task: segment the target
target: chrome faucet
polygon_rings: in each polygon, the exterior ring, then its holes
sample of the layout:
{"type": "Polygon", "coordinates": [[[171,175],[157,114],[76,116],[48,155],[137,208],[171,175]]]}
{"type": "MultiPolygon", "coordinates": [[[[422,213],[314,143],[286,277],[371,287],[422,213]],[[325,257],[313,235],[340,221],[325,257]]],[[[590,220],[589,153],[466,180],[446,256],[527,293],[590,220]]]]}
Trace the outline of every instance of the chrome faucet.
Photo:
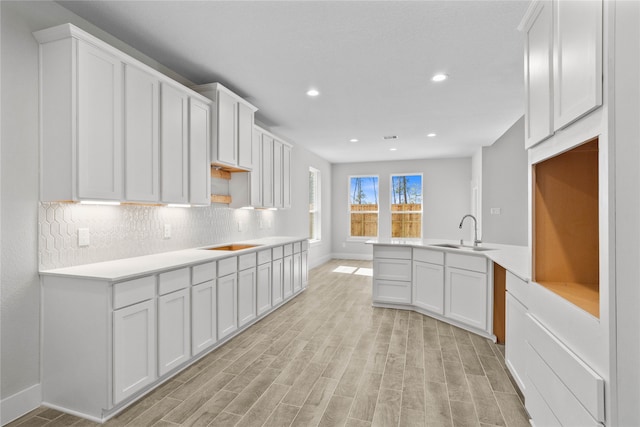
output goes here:
{"type": "Polygon", "coordinates": [[[463,217],[459,225],[459,229],[462,229],[463,223],[466,218],[469,217],[474,220],[474,246],[478,246],[481,242],[482,241],[478,239],[477,230],[477,222],[476,218],[472,215],[468,214],[464,216],[463,217]]]}

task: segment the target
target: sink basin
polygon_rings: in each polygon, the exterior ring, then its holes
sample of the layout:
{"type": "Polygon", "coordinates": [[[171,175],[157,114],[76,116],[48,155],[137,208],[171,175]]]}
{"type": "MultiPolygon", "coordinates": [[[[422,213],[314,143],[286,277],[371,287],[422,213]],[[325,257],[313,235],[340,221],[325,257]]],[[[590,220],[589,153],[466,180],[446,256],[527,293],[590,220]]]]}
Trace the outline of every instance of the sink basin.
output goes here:
{"type": "Polygon", "coordinates": [[[464,250],[475,251],[479,252],[493,250],[495,249],[477,246],[472,246],[453,244],[447,243],[443,243],[441,244],[433,244],[428,246],[430,246],[446,248],[464,250]]]}
{"type": "Polygon", "coordinates": [[[253,248],[261,245],[257,245],[237,244],[231,244],[229,245],[221,246],[206,248],[203,249],[208,250],[212,250],[231,251],[236,251],[240,250],[253,248]]]}

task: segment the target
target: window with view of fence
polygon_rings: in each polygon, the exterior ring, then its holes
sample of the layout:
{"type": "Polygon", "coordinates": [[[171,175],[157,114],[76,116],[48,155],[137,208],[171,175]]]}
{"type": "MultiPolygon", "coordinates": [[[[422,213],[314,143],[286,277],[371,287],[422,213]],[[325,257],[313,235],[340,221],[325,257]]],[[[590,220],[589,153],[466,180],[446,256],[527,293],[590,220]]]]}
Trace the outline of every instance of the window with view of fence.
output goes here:
{"type": "Polygon", "coordinates": [[[392,175],[391,180],[391,233],[392,237],[408,238],[422,238],[422,174],[417,175],[392,175]]]}
{"type": "Polygon", "coordinates": [[[378,237],[378,213],[379,209],[378,202],[378,176],[358,176],[356,177],[349,177],[349,198],[350,226],[350,236],[355,237],[378,237]]]}

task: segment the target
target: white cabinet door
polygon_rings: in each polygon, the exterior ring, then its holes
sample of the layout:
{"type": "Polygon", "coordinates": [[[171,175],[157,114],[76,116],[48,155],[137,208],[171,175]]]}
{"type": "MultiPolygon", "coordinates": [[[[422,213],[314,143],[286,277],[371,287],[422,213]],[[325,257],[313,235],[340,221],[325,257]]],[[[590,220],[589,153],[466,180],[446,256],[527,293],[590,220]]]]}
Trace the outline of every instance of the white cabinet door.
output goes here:
{"type": "MultiPolygon", "coordinates": [[[[242,102],[238,102],[237,107],[238,135],[237,139],[238,149],[238,167],[245,169],[252,170],[254,163],[254,159],[252,149],[253,130],[254,120],[254,113],[252,109],[242,102]]],[[[259,161],[256,157],[255,162],[259,161]]]]}
{"type": "Polygon", "coordinates": [[[282,165],[283,145],[281,141],[275,140],[273,142],[273,203],[274,207],[281,208],[283,207],[282,169],[282,165]]]}
{"type": "Polygon", "coordinates": [[[189,124],[190,128],[189,149],[189,200],[191,204],[204,205],[210,205],[210,171],[209,152],[208,152],[210,141],[210,106],[203,102],[190,98],[190,105],[189,124]]]}
{"type": "Polygon", "coordinates": [[[263,134],[262,139],[262,161],[261,165],[262,179],[262,202],[264,207],[274,207],[273,167],[273,138],[263,134]]]}
{"type": "Polygon", "coordinates": [[[113,312],[113,355],[114,359],[113,386],[113,399],[116,404],[153,382],[156,378],[156,329],[155,300],[149,300],[120,309],[113,312]]]}
{"type": "Polygon", "coordinates": [[[455,268],[449,267],[445,267],[445,316],[482,330],[487,330],[487,311],[488,299],[487,278],[486,274],[455,268]]]}
{"type": "Polygon", "coordinates": [[[186,93],[166,84],[161,84],[161,187],[162,201],[166,203],[188,203],[188,169],[189,165],[188,158],[188,105],[189,97],[186,93]]]}
{"type": "Polygon", "coordinates": [[[158,78],[133,66],[127,64],[125,68],[125,83],[124,98],[125,120],[124,124],[125,168],[125,197],[126,201],[155,202],[160,200],[159,151],[159,83],[158,78]]]}
{"type": "Polygon", "coordinates": [[[251,321],[256,318],[256,268],[255,267],[238,272],[238,317],[239,327],[242,327],[251,321]]]}
{"type": "Polygon", "coordinates": [[[525,149],[530,147],[553,134],[552,115],[552,95],[553,91],[552,76],[553,39],[552,10],[551,1],[540,1],[529,21],[529,24],[525,31],[525,149]]]}
{"type": "Polygon", "coordinates": [[[505,362],[521,391],[525,394],[525,384],[524,380],[526,371],[527,343],[526,337],[527,319],[527,308],[507,291],[506,300],[506,323],[505,362]]]}
{"type": "Polygon", "coordinates": [[[585,2],[561,1],[555,1],[555,15],[554,19],[556,24],[554,59],[553,63],[554,73],[554,130],[560,129],[602,104],[602,13],[603,5],[601,0],[585,2]]]}
{"type": "Polygon", "coordinates": [[[291,158],[292,150],[290,146],[284,144],[283,149],[282,174],[282,190],[283,208],[287,209],[291,208],[291,158]]]}
{"type": "Polygon", "coordinates": [[[283,272],[283,259],[279,258],[272,261],[272,298],[271,300],[273,307],[283,301],[283,287],[284,281],[283,272]]]}
{"type": "Polygon", "coordinates": [[[231,166],[237,166],[237,153],[236,149],[237,129],[236,117],[237,101],[230,95],[222,91],[217,91],[217,132],[216,145],[213,149],[215,154],[213,161],[231,166]]]}
{"type": "Polygon", "coordinates": [[[211,280],[192,287],[191,290],[192,339],[192,354],[196,355],[210,347],[216,342],[217,331],[216,320],[216,291],[215,280],[211,280]]]}
{"type": "Polygon", "coordinates": [[[262,135],[258,130],[254,130],[252,145],[253,152],[252,156],[254,160],[252,171],[250,173],[250,190],[249,188],[250,196],[250,204],[254,207],[262,207],[262,174],[261,170],[262,146],[262,135]]]}
{"type": "Polygon", "coordinates": [[[237,330],[238,326],[237,319],[237,274],[234,273],[217,279],[217,308],[218,340],[220,340],[237,330]]]}
{"type": "Polygon", "coordinates": [[[293,294],[293,256],[287,256],[283,258],[283,296],[285,299],[289,297],[293,294]]]}
{"type": "Polygon", "coordinates": [[[78,88],[77,96],[78,102],[77,115],[78,137],[78,197],[84,199],[121,200],[123,191],[122,178],[123,174],[122,153],[123,148],[122,131],[122,97],[123,89],[122,85],[123,64],[119,59],[90,44],[80,41],[78,45],[78,88]]]}
{"type": "Polygon", "coordinates": [[[188,360],[191,356],[190,307],[189,289],[187,288],[162,296],[158,297],[158,363],[159,377],[165,374],[188,360]]]}
{"type": "Polygon", "coordinates": [[[257,271],[257,315],[260,315],[268,311],[271,307],[271,296],[272,291],[271,287],[272,283],[272,265],[270,261],[266,263],[258,266],[257,271]]]}
{"type": "Polygon", "coordinates": [[[294,253],[293,258],[293,288],[294,292],[299,292],[302,288],[302,274],[301,270],[302,266],[302,258],[301,253],[294,253]]]}
{"type": "Polygon", "coordinates": [[[444,266],[429,263],[413,261],[413,291],[412,296],[414,305],[438,314],[444,314],[444,266]]]}
{"type": "Polygon", "coordinates": [[[301,255],[301,265],[302,287],[306,288],[308,284],[308,251],[303,251],[301,255]]]}

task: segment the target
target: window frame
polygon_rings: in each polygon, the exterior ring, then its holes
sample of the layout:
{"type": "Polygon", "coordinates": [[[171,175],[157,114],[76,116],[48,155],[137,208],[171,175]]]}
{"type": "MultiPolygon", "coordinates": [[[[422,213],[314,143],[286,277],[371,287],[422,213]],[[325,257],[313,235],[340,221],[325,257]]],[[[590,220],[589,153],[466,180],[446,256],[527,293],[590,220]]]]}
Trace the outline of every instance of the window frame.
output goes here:
{"type": "Polygon", "coordinates": [[[366,174],[362,175],[351,175],[347,176],[347,199],[348,229],[348,240],[355,241],[364,241],[378,238],[380,234],[380,176],[376,174],[366,174]],[[377,189],[378,197],[377,210],[373,211],[351,211],[351,180],[354,178],[377,178],[377,189]],[[374,236],[355,236],[352,234],[351,223],[352,225],[351,216],[354,213],[375,213],[377,216],[377,224],[376,229],[378,233],[374,236]]]}
{"type": "Polygon", "coordinates": [[[311,210],[311,197],[309,197],[309,213],[310,229],[311,227],[311,214],[314,214],[313,228],[316,233],[309,236],[310,243],[320,242],[322,240],[321,201],[321,171],[311,166],[309,168],[309,174],[315,175],[314,205],[315,209],[311,210]]]}
{"type": "Polygon", "coordinates": [[[410,173],[391,173],[389,176],[389,222],[390,226],[389,233],[389,237],[393,239],[423,239],[424,219],[424,173],[408,172],[410,173]],[[420,176],[420,211],[404,211],[394,212],[392,208],[393,204],[393,196],[394,192],[393,181],[394,177],[401,177],[404,176],[420,176]],[[393,215],[398,214],[403,215],[419,213],[420,215],[420,235],[417,237],[393,236],[393,215]]]}

